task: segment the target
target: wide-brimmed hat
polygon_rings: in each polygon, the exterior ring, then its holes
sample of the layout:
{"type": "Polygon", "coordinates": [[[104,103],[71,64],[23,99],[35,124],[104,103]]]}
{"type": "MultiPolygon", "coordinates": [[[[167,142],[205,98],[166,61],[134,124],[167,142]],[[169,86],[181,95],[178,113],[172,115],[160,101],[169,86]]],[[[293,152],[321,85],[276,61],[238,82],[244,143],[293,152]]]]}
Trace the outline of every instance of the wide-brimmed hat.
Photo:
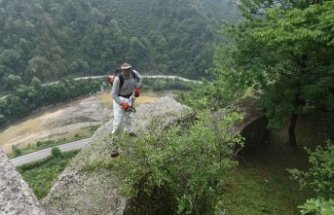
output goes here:
{"type": "Polygon", "coordinates": [[[121,66],[121,69],[124,70],[132,68],[133,67],[129,64],[125,62],[125,64],[124,62],[121,66]]]}

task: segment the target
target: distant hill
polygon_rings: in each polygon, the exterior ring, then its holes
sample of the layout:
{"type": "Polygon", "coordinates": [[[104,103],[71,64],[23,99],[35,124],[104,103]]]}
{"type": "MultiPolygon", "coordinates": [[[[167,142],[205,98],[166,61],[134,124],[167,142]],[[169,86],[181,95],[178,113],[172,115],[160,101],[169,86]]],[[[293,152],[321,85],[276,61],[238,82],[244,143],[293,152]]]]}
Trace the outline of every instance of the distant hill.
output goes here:
{"type": "Polygon", "coordinates": [[[215,20],[216,24],[220,26],[222,20],[223,20],[234,23],[238,21],[240,19],[241,15],[241,14],[238,7],[238,0],[198,0],[199,4],[204,8],[204,10],[208,11],[209,17],[209,18],[215,20]]]}
{"type": "Polygon", "coordinates": [[[8,74],[12,74],[20,76],[24,83],[29,84],[34,76],[45,82],[71,76],[104,74],[117,67],[124,61],[128,61],[141,71],[160,74],[176,74],[188,77],[197,78],[205,75],[205,70],[211,67],[214,41],[222,19],[233,22],[239,18],[238,7],[229,0],[167,0],[90,0],[29,0],[25,1],[17,0],[0,0],[0,86],[6,87],[8,74]]]}

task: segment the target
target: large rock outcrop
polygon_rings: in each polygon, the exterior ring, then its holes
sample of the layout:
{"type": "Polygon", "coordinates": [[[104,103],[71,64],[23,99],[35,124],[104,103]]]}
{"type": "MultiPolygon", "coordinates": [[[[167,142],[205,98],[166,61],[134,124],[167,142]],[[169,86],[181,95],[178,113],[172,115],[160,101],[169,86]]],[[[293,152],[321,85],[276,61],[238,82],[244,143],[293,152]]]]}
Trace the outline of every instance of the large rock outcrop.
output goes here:
{"type": "MultiPolygon", "coordinates": [[[[42,204],[49,215],[74,215],[78,214],[87,215],[95,214],[104,215],[123,215],[127,200],[119,194],[119,187],[122,182],[118,176],[108,170],[108,165],[112,165],[112,161],[108,153],[108,145],[110,145],[110,134],[112,130],[112,121],[110,121],[103,126],[99,128],[92,138],[92,144],[87,148],[81,151],[72,161],[70,165],[60,176],[47,197],[43,200],[42,204]]],[[[137,108],[137,114],[134,125],[138,132],[144,132],[150,129],[161,129],[190,116],[194,115],[189,108],[178,103],[173,98],[164,97],[152,103],[142,105],[137,108]]],[[[246,146],[251,146],[264,142],[267,132],[266,127],[267,122],[262,113],[255,108],[254,100],[244,100],[238,106],[238,110],[244,113],[244,118],[241,122],[234,124],[232,133],[241,134],[246,137],[246,146]]]]}
{"type": "Polygon", "coordinates": [[[45,214],[33,192],[28,186],[26,182],[22,179],[21,175],[17,172],[15,168],[10,162],[2,149],[0,149],[0,215],[41,215],[45,214]]]}
{"type": "MultiPolygon", "coordinates": [[[[43,204],[48,214],[52,215],[56,215],[62,214],[66,215],[85,214],[89,215],[94,214],[105,215],[103,214],[122,215],[126,205],[126,199],[119,194],[119,185],[123,182],[115,175],[106,169],[112,161],[107,149],[110,142],[110,134],[112,130],[112,120],[103,126],[99,128],[92,138],[92,144],[87,148],[81,151],[72,161],[70,165],[60,176],[47,197],[43,200],[43,204]]],[[[148,104],[144,104],[138,107],[136,117],[134,121],[134,127],[137,132],[144,132],[154,126],[154,129],[160,129],[165,127],[178,121],[182,118],[190,115],[191,112],[189,108],[178,103],[172,98],[165,97],[148,104]]]]}

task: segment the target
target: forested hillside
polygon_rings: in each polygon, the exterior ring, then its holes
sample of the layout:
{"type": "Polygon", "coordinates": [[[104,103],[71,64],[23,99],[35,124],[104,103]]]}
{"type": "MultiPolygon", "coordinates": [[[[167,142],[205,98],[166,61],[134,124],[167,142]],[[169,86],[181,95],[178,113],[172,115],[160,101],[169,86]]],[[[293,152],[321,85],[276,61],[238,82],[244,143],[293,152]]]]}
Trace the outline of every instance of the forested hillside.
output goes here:
{"type": "Polygon", "coordinates": [[[238,8],[240,3],[239,4],[239,0],[199,0],[198,2],[201,4],[204,9],[204,10],[208,11],[208,14],[209,18],[215,20],[217,25],[220,27],[221,21],[224,20],[228,22],[234,23],[238,21],[239,20],[241,15],[238,8]]]}
{"type": "Polygon", "coordinates": [[[0,87],[3,91],[7,85],[7,78],[9,74],[20,76],[25,84],[29,84],[34,76],[44,82],[70,76],[105,74],[109,71],[116,68],[122,61],[129,61],[142,71],[154,73],[177,74],[189,77],[195,77],[202,76],[211,65],[214,43],[221,19],[235,20],[238,9],[236,5],[227,0],[208,0],[190,1],[172,0],[166,1],[160,0],[35,0],[21,1],[17,0],[0,0],[0,87]]]}

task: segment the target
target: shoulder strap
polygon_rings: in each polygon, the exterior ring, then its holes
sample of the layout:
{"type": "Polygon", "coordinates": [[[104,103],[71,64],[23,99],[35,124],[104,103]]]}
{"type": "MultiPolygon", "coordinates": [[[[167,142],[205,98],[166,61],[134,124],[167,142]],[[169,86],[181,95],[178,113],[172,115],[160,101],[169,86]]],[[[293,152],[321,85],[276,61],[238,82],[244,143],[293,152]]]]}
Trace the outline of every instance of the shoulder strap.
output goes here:
{"type": "Polygon", "coordinates": [[[124,82],[124,78],[122,74],[121,73],[119,74],[118,75],[120,82],[120,88],[123,86],[124,82]]]}

